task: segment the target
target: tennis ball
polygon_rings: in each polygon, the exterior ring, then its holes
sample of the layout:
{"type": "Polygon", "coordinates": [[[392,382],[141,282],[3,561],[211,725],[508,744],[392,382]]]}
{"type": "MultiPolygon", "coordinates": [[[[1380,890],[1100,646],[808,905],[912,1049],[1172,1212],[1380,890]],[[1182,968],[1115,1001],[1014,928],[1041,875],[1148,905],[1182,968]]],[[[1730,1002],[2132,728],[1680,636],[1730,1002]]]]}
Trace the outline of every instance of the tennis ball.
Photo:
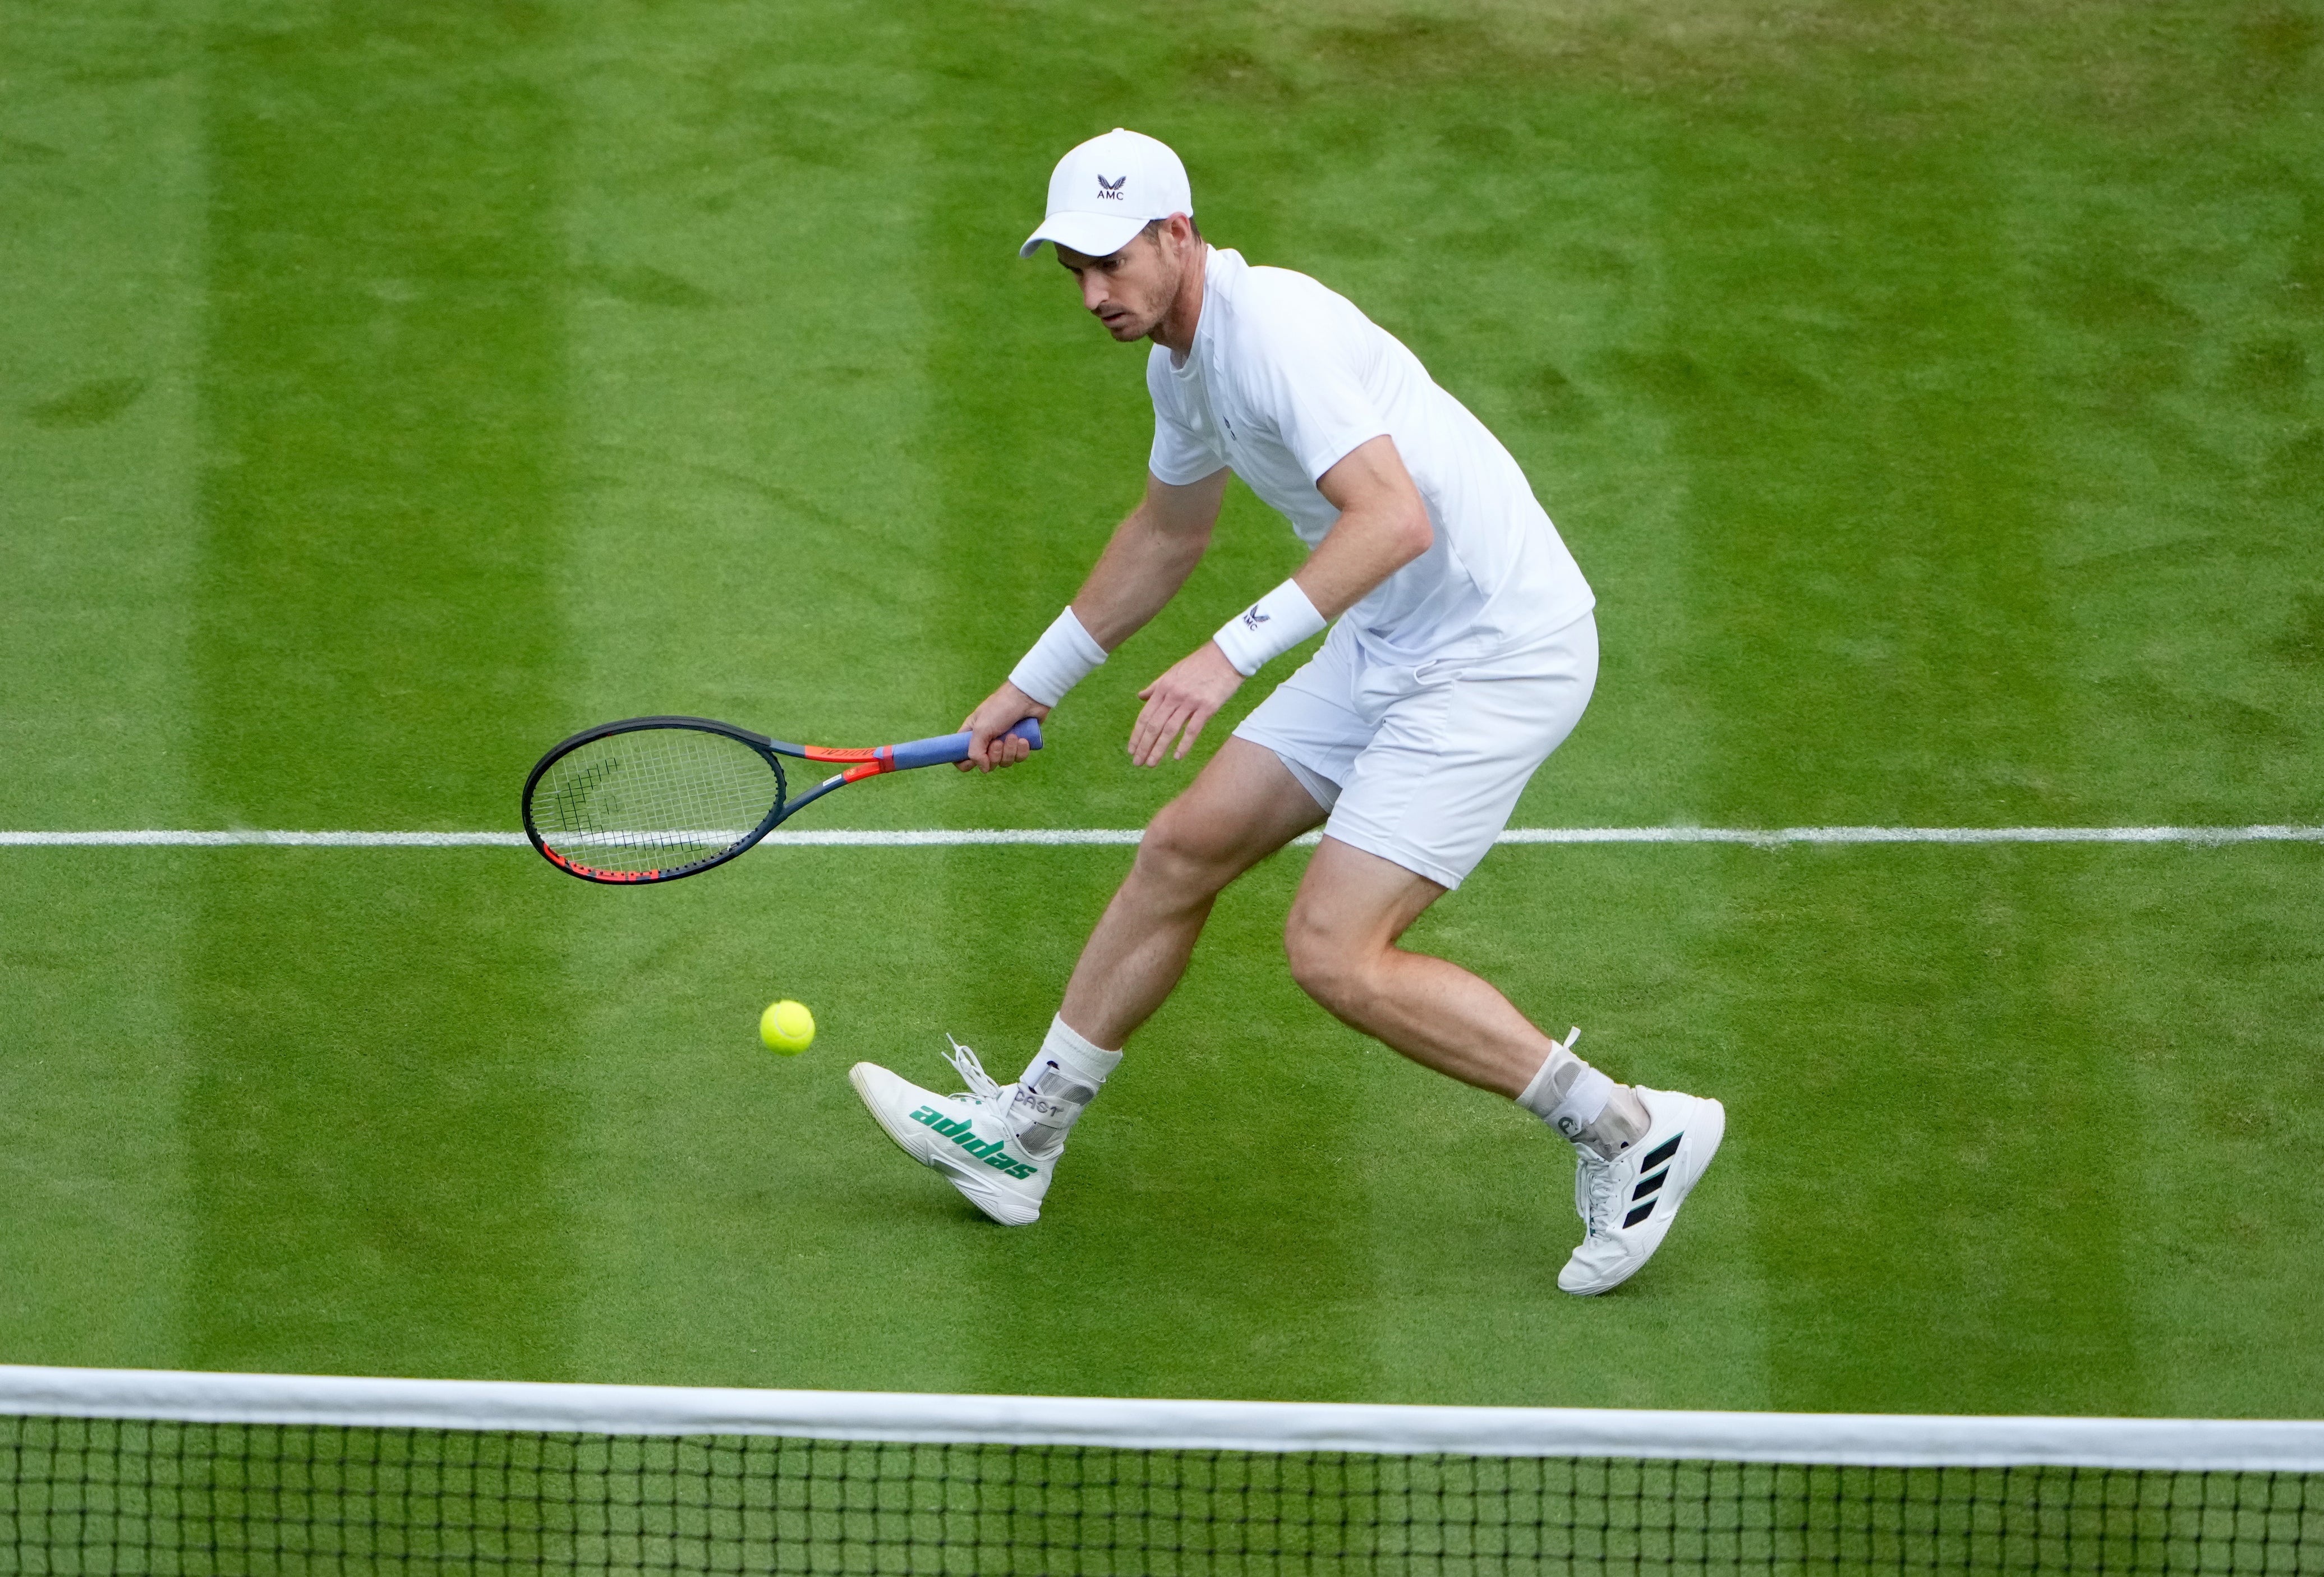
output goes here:
{"type": "Polygon", "coordinates": [[[786,999],[772,1003],[763,1011],[760,1023],[761,1038],[769,1049],[784,1056],[797,1055],[807,1049],[815,1038],[816,1027],[813,1015],[802,1003],[786,999]]]}

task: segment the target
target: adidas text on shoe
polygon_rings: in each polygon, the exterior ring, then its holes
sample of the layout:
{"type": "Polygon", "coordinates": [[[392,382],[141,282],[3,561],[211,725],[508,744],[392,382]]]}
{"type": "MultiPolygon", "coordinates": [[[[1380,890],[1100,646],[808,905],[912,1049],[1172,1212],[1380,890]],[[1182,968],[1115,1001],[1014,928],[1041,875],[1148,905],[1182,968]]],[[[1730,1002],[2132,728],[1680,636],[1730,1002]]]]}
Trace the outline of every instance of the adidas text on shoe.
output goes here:
{"type": "Polygon", "coordinates": [[[985,1215],[1003,1225],[1028,1225],[1038,1218],[1041,1202],[1054,1174],[1056,1154],[1038,1161],[1026,1152],[1009,1121],[1017,1094],[1016,1086],[999,1086],[986,1074],[972,1051],[954,1043],[954,1064],[972,1087],[966,1093],[946,1096],[926,1090],[874,1064],[858,1063],[850,1070],[850,1082],[886,1135],[910,1157],[943,1175],[985,1215]]]}
{"type": "Polygon", "coordinates": [[[1683,1202],[1709,1166],[1723,1137],[1724,1110],[1715,1100],[1633,1086],[1653,1120],[1647,1134],[1609,1161],[1584,1148],[1579,1151],[1575,1204],[1587,1233],[1559,1275],[1559,1286],[1569,1293],[1586,1296],[1605,1292],[1634,1276],[1660,1247],[1683,1202]]]}

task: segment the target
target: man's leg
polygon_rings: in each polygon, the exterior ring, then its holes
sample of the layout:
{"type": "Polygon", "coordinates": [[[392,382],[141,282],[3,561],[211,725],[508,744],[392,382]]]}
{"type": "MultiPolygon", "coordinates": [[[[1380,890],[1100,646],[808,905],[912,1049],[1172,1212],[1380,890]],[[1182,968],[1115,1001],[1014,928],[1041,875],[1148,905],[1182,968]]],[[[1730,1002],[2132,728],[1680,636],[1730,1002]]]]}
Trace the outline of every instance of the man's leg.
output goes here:
{"type": "Polygon", "coordinates": [[[1691,1095],[1618,1085],[1536,1028],[1489,983],[1458,965],[1397,946],[1400,936],[1445,890],[1441,884],[1327,835],[1307,872],[1286,928],[1286,950],[1298,983],[1336,1016],[1426,1066],[1516,1100],[1573,1141],[1581,1157],[1575,1200],[1589,1232],[1559,1277],[1560,1287],[1579,1294],[1602,1293],[1633,1275],[1658,1248],[1680,1206],[1715,1154],[1725,1127],[1723,1107],[1691,1095]]]}
{"type": "Polygon", "coordinates": [[[1557,1047],[1489,982],[1454,964],[1395,945],[1403,934],[1447,889],[1381,857],[1327,836],[1311,862],[1286,924],[1286,941],[1292,973],[1300,985],[1334,1015],[1425,1066],[1514,1100],[1521,1096],[1557,1047]]]}
{"type": "Polygon", "coordinates": [[[1139,844],[1134,865],[1088,940],[1068,984],[1059,1016],[1072,1029],[1096,1047],[1119,1050],[1130,1034],[1159,1008],[1182,976],[1216,895],[1246,870],[1323,820],[1325,812],[1269,749],[1231,736],[1190,787],[1158,813],[1139,844]]]}
{"type": "Polygon", "coordinates": [[[951,1058],[970,1088],[959,1097],[936,1094],[872,1063],[852,1068],[851,1082],[884,1132],[913,1158],[941,1172],[985,1214],[1004,1225],[1035,1222],[1070,1130],[1118,1063],[1125,1038],[1160,1006],[1179,980],[1216,894],[1242,872],[1323,819],[1324,811],[1270,750],[1231,737],[1187,789],[1163,809],[1143,837],[1132,869],[1086,945],[1060,1010],[1023,1074],[1011,1085],[998,1084],[966,1047],[956,1047],[951,1058]]]}

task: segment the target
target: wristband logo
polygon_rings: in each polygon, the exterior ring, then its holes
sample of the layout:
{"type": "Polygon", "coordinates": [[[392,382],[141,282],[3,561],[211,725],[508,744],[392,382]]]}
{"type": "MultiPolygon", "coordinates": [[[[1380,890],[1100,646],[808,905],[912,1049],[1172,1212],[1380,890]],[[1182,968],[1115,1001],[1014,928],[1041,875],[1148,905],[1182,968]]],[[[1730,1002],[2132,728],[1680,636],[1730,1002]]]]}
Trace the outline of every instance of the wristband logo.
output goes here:
{"type": "Polygon", "coordinates": [[[1270,621],[1270,615],[1260,610],[1258,605],[1254,605],[1243,613],[1241,620],[1246,629],[1256,632],[1259,625],[1270,621]]]}
{"type": "Polygon", "coordinates": [[[1096,178],[1100,189],[1097,194],[1098,198],[1104,200],[1124,200],[1122,189],[1126,183],[1127,176],[1109,181],[1100,173],[1096,178]]]}

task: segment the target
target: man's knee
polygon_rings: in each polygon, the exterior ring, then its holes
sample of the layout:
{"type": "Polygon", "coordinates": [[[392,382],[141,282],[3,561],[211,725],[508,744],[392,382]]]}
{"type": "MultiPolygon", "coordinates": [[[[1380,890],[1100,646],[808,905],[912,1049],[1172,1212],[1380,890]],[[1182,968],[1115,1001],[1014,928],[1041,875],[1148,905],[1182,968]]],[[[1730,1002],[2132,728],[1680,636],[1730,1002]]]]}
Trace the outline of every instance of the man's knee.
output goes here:
{"type": "Polygon", "coordinates": [[[1192,812],[1183,797],[1167,805],[1149,825],[1141,837],[1133,865],[1139,880],[1189,898],[1211,897],[1230,881],[1239,869],[1230,850],[1204,817],[1192,812]]]}
{"type": "Polygon", "coordinates": [[[1291,974],[1297,984],[1321,1004],[1343,1018],[1360,1012],[1370,993],[1375,959],[1361,939],[1328,922],[1309,902],[1296,902],[1285,925],[1285,946],[1291,974]]]}

